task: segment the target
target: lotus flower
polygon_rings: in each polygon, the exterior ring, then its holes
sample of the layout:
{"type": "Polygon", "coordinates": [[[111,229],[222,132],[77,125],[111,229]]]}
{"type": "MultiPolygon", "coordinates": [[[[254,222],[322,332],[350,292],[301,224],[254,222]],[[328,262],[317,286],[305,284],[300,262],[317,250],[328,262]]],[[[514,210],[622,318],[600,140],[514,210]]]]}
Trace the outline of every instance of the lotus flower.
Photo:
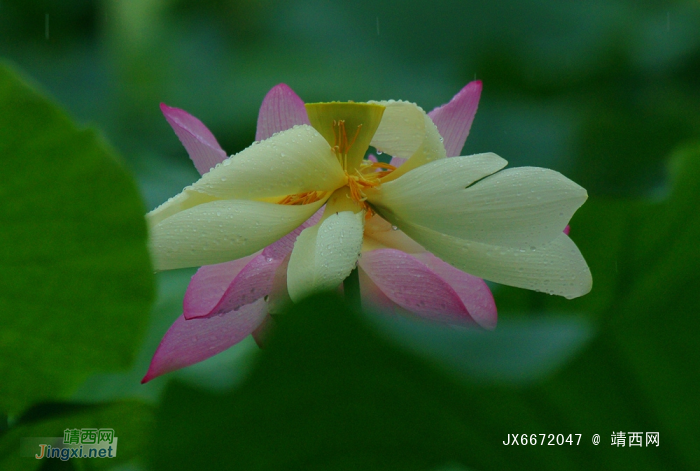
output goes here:
{"type": "Polygon", "coordinates": [[[544,169],[526,168],[501,170],[507,162],[492,153],[457,158],[466,139],[478,105],[482,83],[472,81],[447,104],[427,114],[413,104],[393,101],[362,104],[306,104],[284,83],[271,89],[260,109],[255,145],[228,159],[210,131],[198,120],[180,109],[160,106],[203,178],[149,214],[153,255],[158,269],[206,264],[193,277],[185,296],[183,313],[166,333],[142,382],[203,360],[226,349],[251,335],[260,343],[272,320],[270,315],[291,298],[297,300],[314,291],[335,288],[358,263],[363,305],[388,311],[408,313],[447,324],[475,324],[492,329],[496,322],[496,308],[489,289],[479,275],[506,284],[573,297],[587,293],[592,285],[588,267],[573,242],[562,232],[572,214],[586,199],[586,191],[558,173],[544,169]],[[394,156],[390,164],[362,159],[369,144],[394,156]]]}

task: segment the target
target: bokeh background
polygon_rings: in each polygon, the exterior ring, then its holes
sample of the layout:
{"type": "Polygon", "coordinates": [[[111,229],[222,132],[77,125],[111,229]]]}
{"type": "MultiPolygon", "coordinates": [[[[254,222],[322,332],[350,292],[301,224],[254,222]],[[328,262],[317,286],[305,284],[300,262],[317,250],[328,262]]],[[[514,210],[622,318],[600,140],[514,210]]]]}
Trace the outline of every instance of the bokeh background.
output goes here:
{"type": "MultiPolygon", "coordinates": [[[[415,102],[428,111],[444,103],[472,79],[483,80],[484,87],[477,115],[462,155],[493,151],[515,166],[544,166],[561,172],[587,189],[590,199],[573,219],[571,233],[592,268],[594,287],[590,294],[574,302],[494,284],[500,327],[490,333],[375,320],[368,331],[381,332],[382,339],[464,389],[434,402],[462,422],[453,429],[427,412],[409,426],[385,418],[387,436],[402,427],[425,431],[427,444],[448,432],[465,439],[453,449],[425,445],[424,455],[395,469],[463,469],[698,469],[698,382],[699,283],[700,191],[695,188],[700,169],[700,5],[697,1],[588,0],[579,2],[541,0],[449,1],[405,0],[337,2],[314,0],[200,0],[0,0],[0,55],[54,98],[78,123],[98,128],[120,155],[137,184],[146,209],[152,209],[199,177],[182,146],[159,111],[159,102],[182,108],[204,121],[230,155],[253,142],[259,106],[268,89],[281,82],[288,84],[306,101],[401,99],[415,102]],[[536,447],[514,451],[500,442],[510,433],[583,433],[584,446],[536,447]],[[612,431],[661,432],[661,447],[622,450],[609,444],[612,431]],[[598,448],[590,444],[593,432],[603,437],[598,448]]],[[[140,386],[139,382],[164,331],[181,312],[182,297],[193,270],[180,270],[157,275],[157,299],[129,370],[94,375],[60,400],[75,403],[105,404],[129,399],[145,404],[155,433],[142,432],[143,448],[133,459],[114,464],[119,469],[180,469],[189,458],[152,458],[154,447],[168,447],[167,433],[212,430],[216,425],[233,453],[265,453],[238,436],[236,399],[260,370],[257,347],[250,339],[211,360],[140,386]],[[185,398],[199,404],[220,400],[225,404],[205,422],[190,425],[185,398]],[[230,413],[235,419],[220,424],[214,418],[230,413]]],[[[208,469],[391,469],[391,458],[355,462],[244,459],[239,464],[214,452],[191,462],[208,469]]],[[[283,438],[301,419],[274,406],[276,420],[259,418],[260,435],[282,456],[289,445],[283,438]]],[[[332,445],[326,457],[360,453],[332,445]]],[[[338,403],[322,395],[319,403],[330,410],[338,403]]],[[[273,391],[263,391],[270,403],[280,400],[273,391]]],[[[194,438],[187,453],[206,445],[194,438]]],[[[324,447],[321,434],[307,440],[324,447]]],[[[365,434],[359,424],[348,436],[365,434]]]]}

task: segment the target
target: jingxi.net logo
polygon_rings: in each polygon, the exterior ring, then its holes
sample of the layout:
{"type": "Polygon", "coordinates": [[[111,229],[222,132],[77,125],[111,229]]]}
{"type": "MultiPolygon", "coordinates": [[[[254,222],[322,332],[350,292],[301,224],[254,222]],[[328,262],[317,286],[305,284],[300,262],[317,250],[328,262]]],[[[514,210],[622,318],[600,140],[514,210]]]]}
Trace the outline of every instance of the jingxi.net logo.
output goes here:
{"type": "Polygon", "coordinates": [[[24,457],[32,457],[38,459],[45,459],[56,458],[64,461],[74,458],[115,458],[117,451],[117,444],[118,440],[112,428],[84,428],[80,429],[65,429],[63,437],[40,437],[22,438],[20,455],[24,457]]]}

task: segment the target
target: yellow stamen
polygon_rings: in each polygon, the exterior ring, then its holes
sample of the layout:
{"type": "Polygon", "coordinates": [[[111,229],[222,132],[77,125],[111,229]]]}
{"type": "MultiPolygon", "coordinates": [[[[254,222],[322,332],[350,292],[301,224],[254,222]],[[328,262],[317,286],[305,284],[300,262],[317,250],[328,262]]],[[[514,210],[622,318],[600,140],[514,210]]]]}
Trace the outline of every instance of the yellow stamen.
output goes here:
{"type": "Polygon", "coordinates": [[[370,218],[373,213],[366,201],[367,197],[364,190],[380,187],[381,183],[381,178],[397,169],[389,164],[378,162],[371,162],[364,161],[358,170],[353,174],[346,172],[348,182],[349,194],[350,198],[364,208],[367,212],[366,217],[370,218]],[[376,169],[386,169],[383,171],[370,171],[376,169]]]}
{"type": "Polygon", "coordinates": [[[362,124],[358,125],[354,136],[349,143],[348,140],[345,124],[345,120],[333,120],[332,127],[334,139],[334,144],[332,148],[344,170],[347,170],[347,157],[361,130],[362,124]]]}
{"type": "Polygon", "coordinates": [[[291,195],[289,195],[280,200],[278,204],[287,205],[301,205],[308,204],[316,202],[320,200],[325,196],[326,192],[322,191],[312,191],[291,195]]]}

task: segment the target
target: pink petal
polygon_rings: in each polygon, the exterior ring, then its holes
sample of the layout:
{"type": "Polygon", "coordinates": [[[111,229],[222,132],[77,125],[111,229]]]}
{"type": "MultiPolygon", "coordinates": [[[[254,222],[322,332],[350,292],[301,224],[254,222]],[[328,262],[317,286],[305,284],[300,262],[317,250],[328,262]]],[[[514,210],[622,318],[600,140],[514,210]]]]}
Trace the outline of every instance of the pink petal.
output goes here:
{"type": "Polygon", "coordinates": [[[450,265],[428,252],[413,254],[416,259],[422,262],[452,287],[458,295],[471,316],[480,326],[489,329],[495,328],[497,321],[497,310],[493,296],[488,286],[483,279],[466,273],[450,265]]]}
{"type": "Polygon", "coordinates": [[[292,89],[285,84],[281,83],[271,89],[264,98],[259,113],[255,140],[260,141],[270,137],[275,133],[289,129],[296,125],[309,124],[308,116],[302,100],[292,89]]]}
{"type": "Polygon", "coordinates": [[[435,109],[428,114],[437,127],[440,134],[444,139],[443,143],[448,157],[459,156],[466,140],[476,113],[482,89],[482,81],[473,81],[468,84],[459,92],[454,96],[450,102],[435,109]]]}
{"type": "Polygon", "coordinates": [[[563,232],[567,235],[569,235],[570,231],[570,225],[567,225],[564,230],[563,232]]]}
{"type": "Polygon", "coordinates": [[[287,289],[287,272],[290,255],[287,255],[280,264],[274,276],[271,290],[268,299],[268,313],[275,314],[284,311],[292,304],[292,302],[287,289]]]}
{"type": "Polygon", "coordinates": [[[186,291],[183,303],[184,317],[187,319],[200,317],[208,315],[219,303],[231,284],[238,275],[257,255],[253,255],[240,259],[219,264],[203,266],[195,273],[186,291]]]}
{"type": "Polygon", "coordinates": [[[474,323],[473,319],[457,292],[440,276],[415,257],[395,249],[379,249],[363,253],[360,259],[360,265],[367,275],[388,298],[402,308],[426,319],[451,324],[457,324],[474,323]]]}
{"type": "Polygon", "coordinates": [[[294,231],[264,249],[261,253],[229,262],[201,267],[192,278],[185,294],[183,305],[185,319],[191,319],[210,316],[237,309],[242,306],[270,294],[275,273],[292,250],[296,238],[302,230],[317,223],[323,212],[322,208],[294,231]]]}
{"type": "Polygon", "coordinates": [[[360,283],[362,309],[392,316],[405,315],[410,315],[410,312],[405,310],[388,298],[360,266],[358,271],[360,283]]]}
{"type": "Polygon", "coordinates": [[[257,256],[246,265],[231,283],[217,305],[206,315],[211,316],[238,309],[259,299],[269,295],[272,289],[274,276],[277,269],[283,261],[282,259],[274,259],[261,254],[257,256]]]}
{"type": "Polygon", "coordinates": [[[378,159],[373,154],[369,154],[367,157],[367,160],[372,162],[377,163],[378,161],[378,159]]]}
{"type": "Polygon", "coordinates": [[[228,312],[222,315],[206,318],[187,320],[182,315],[177,319],[164,336],[153,357],[147,373],[141,382],[145,383],[158,376],[204,360],[215,355],[241,341],[255,330],[263,321],[267,313],[265,303],[262,299],[252,304],[247,305],[236,311],[228,312]]]}
{"type": "Polygon", "coordinates": [[[399,157],[392,157],[390,164],[391,165],[398,168],[399,167],[404,163],[405,163],[407,159],[399,157]]]}
{"type": "Polygon", "coordinates": [[[174,108],[161,103],[160,107],[166,119],[173,129],[183,145],[186,149],[198,172],[202,175],[227,158],[226,154],[220,146],[214,136],[202,122],[182,109],[174,108]]]}

